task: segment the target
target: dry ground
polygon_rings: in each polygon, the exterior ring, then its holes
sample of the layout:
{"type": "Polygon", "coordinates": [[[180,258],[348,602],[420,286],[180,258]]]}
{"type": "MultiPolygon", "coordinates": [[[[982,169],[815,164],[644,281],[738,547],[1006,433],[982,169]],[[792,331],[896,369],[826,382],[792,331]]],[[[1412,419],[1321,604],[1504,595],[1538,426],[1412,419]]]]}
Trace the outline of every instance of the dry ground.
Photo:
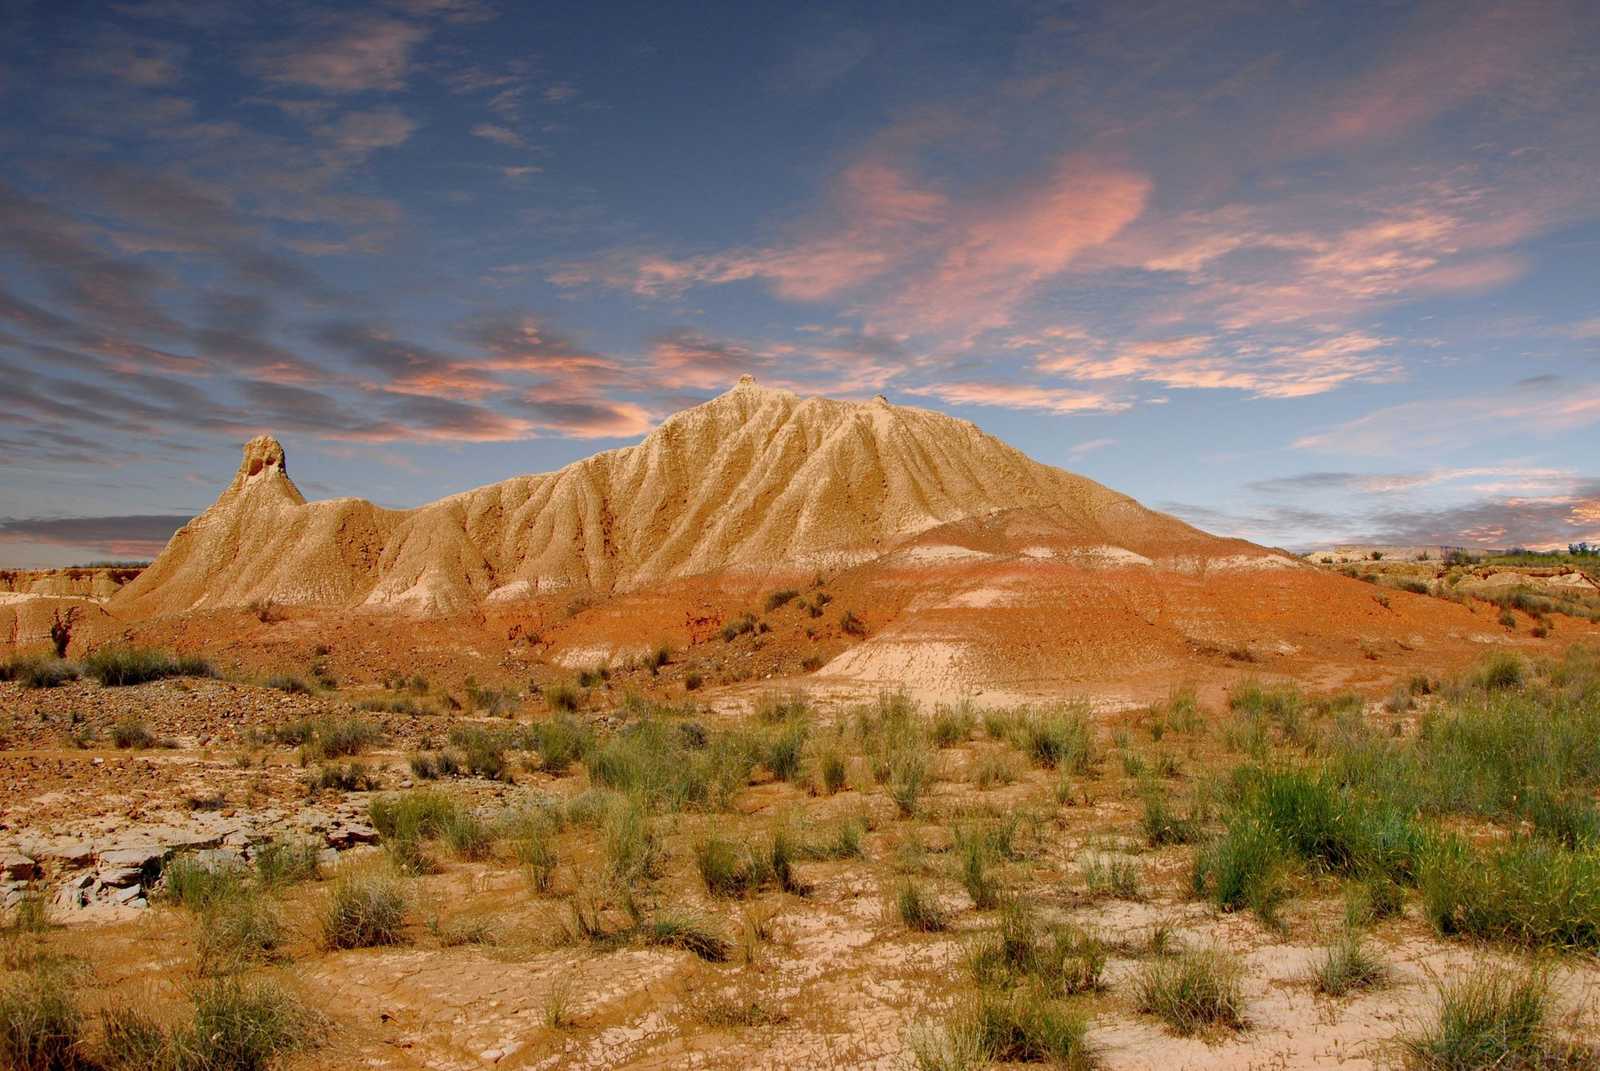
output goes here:
{"type": "MultiPolygon", "coordinates": [[[[943,746],[929,746],[927,785],[910,807],[896,805],[897,773],[872,768],[886,756],[878,730],[892,699],[823,700],[804,714],[809,733],[797,769],[780,781],[767,757],[731,786],[726,800],[640,809],[654,864],[622,874],[624,828],[591,763],[549,772],[536,747],[511,747],[503,780],[462,774],[425,783],[482,819],[496,835],[487,848],[426,841],[433,872],[401,874],[384,847],[341,843],[318,879],[274,892],[290,933],[275,962],[240,966],[244,976],[276,979],[324,1021],[319,1045],[278,1058],[281,1068],[900,1068],[914,1065],[911,1042],[973,996],[968,952],[998,925],[1003,909],[978,905],[963,875],[963,837],[983,833],[1006,845],[985,858],[998,897],[1026,902],[1041,928],[1070,927],[1098,938],[1106,958],[1097,984],[1058,1003],[1085,1018],[1093,1064],[1113,1069],[1379,1067],[1400,1061],[1396,1040],[1432,1021],[1440,982],[1527,959],[1517,945],[1439,936],[1413,892],[1398,915],[1363,925],[1364,938],[1387,966],[1383,984],[1335,998],[1316,993],[1310,969],[1345,928],[1347,881],[1299,867],[1274,918],[1218,909],[1191,889],[1195,844],[1151,845],[1142,823],[1152,789],[1181,803],[1213,796],[1223,773],[1248,760],[1237,717],[1220,695],[1210,701],[1071,716],[1089,727],[1091,754],[1042,765],[1004,724],[974,707],[943,746]],[[1184,949],[1219,949],[1242,963],[1242,1024],[1185,1037],[1137,1007],[1136,977],[1184,949]],[[859,855],[796,859],[787,883],[768,879],[733,897],[709,892],[695,854],[709,836],[765,850],[780,829],[802,845],[829,842],[847,822],[861,825],[859,855]],[[329,951],[320,919],[341,875],[374,874],[398,884],[407,902],[402,936],[391,946],[329,951]],[[495,823],[533,807],[568,817],[548,834],[556,862],[543,888],[518,858],[519,828],[495,823]],[[642,940],[639,924],[667,916],[689,919],[725,943],[721,962],[642,940]],[[937,902],[943,928],[915,932],[896,913],[897,892],[909,881],[937,902]],[[845,784],[829,792],[822,765],[834,746],[845,760],[845,784]]],[[[248,826],[245,851],[269,834],[307,835],[306,813],[350,816],[378,796],[423,786],[407,756],[448,750],[451,728],[517,729],[526,721],[442,711],[362,713],[378,733],[357,758],[317,760],[272,737],[275,727],[352,715],[339,693],[303,696],[227,681],[182,679],[113,689],[82,681],[38,692],[0,683],[0,775],[9,789],[0,807],[0,847],[79,839],[95,847],[226,817],[248,826]],[[382,784],[378,792],[307,791],[307,772],[355,760],[382,784]],[[112,729],[136,719],[161,746],[116,749],[112,729]]],[[[52,909],[41,931],[14,925],[6,935],[5,976],[14,980],[42,961],[65,964],[87,1009],[135,1004],[177,1022],[193,989],[218,972],[199,947],[202,913],[167,901],[153,883],[150,908],[52,909]]],[[[690,708],[597,706],[575,718],[607,739],[641,715],[678,733],[750,732],[766,746],[799,720],[751,712],[764,697],[732,692],[690,708]]],[[[1569,1039],[1600,1035],[1600,966],[1591,949],[1550,954],[1556,1034],[1569,1039]]],[[[1352,716],[1395,738],[1413,737],[1437,695],[1384,704],[1385,686],[1353,699],[1307,703],[1296,734],[1310,741],[1352,716]]],[[[53,856],[35,885],[47,888],[75,871],[53,856]]],[[[1273,736],[1268,749],[1287,757],[1304,751],[1296,737],[1273,736]]],[[[1222,827],[1214,810],[1200,819],[1207,837],[1222,827]]]]}

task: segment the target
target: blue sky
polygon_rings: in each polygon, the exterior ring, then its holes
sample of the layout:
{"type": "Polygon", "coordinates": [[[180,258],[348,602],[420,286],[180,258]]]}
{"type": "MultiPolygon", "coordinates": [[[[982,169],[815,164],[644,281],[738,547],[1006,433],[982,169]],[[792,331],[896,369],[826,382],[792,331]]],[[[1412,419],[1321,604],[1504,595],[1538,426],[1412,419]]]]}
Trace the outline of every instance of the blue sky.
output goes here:
{"type": "Polygon", "coordinates": [[[310,497],[359,495],[400,507],[635,441],[669,412],[720,393],[743,372],[796,391],[930,406],[965,417],[1042,460],[1081,472],[1212,530],[1292,547],[1345,539],[1545,545],[1600,538],[1600,7],[1579,0],[1506,4],[1048,3],[825,5],[497,4],[475,0],[303,5],[145,0],[103,4],[0,1],[6,28],[0,77],[0,566],[148,556],[229,479],[241,440],[267,429],[285,441],[291,472],[310,497]]]}

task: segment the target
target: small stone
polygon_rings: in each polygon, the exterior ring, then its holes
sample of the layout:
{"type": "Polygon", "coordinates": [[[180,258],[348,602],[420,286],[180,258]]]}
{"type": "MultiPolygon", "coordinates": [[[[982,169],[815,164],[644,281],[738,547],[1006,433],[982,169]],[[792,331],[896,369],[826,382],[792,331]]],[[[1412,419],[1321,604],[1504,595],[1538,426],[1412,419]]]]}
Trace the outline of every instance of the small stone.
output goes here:
{"type": "Polygon", "coordinates": [[[135,884],[112,892],[108,898],[114,904],[126,905],[135,900],[144,900],[143,887],[139,884],[135,884]]]}
{"type": "Polygon", "coordinates": [[[142,881],[145,872],[139,867],[116,867],[108,869],[102,869],[98,875],[98,879],[102,885],[115,888],[138,887],[142,881]]]}
{"type": "Polygon", "coordinates": [[[142,870],[147,869],[159,870],[164,854],[161,847],[154,845],[120,847],[100,852],[98,861],[102,867],[130,867],[142,870]]]}
{"type": "Polygon", "coordinates": [[[35,860],[26,856],[18,854],[7,854],[0,857],[0,879],[26,881],[40,876],[40,868],[35,860]]]}

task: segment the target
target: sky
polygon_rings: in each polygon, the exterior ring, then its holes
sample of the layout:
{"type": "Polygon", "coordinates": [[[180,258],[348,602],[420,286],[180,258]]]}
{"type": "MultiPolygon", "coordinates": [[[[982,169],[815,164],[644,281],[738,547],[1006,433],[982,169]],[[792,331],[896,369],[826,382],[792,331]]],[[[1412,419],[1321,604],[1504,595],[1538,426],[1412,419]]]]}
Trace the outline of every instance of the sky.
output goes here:
{"type": "Polygon", "coordinates": [[[272,431],[307,497],[359,496],[399,508],[635,442],[670,413],[722,393],[743,373],[794,392],[926,406],[968,419],[1042,461],[1076,471],[1215,532],[1298,549],[1342,541],[1548,546],[1600,537],[1600,6],[1586,0],[1503,3],[912,3],[776,5],[389,0],[362,4],[0,1],[0,568],[148,557],[228,483],[245,438],[272,431]]]}

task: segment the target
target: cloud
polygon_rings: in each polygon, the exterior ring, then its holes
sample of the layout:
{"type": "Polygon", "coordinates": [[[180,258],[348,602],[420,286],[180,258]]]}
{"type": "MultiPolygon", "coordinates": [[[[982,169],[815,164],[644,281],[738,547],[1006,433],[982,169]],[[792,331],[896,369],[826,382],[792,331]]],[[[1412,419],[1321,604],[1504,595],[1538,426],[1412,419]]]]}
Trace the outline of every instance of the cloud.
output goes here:
{"type": "Polygon", "coordinates": [[[168,87],[180,81],[189,51],[183,44],[139,35],[108,30],[97,33],[75,56],[72,63],[73,69],[78,73],[97,78],[117,80],[129,86],[144,89],[168,87]]]}
{"type": "Polygon", "coordinates": [[[1329,429],[1302,436],[1292,443],[1296,448],[1362,455],[1398,455],[1421,450],[1433,450],[1476,445],[1513,435],[1548,436],[1600,423],[1600,384],[1578,384],[1562,391],[1536,388],[1445,399],[1427,399],[1384,408],[1329,429]]]}
{"type": "Polygon", "coordinates": [[[1426,544],[1498,546],[1521,546],[1535,548],[1563,547],[1574,542],[1600,540],[1600,482],[1588,482],[1568,494],[1546,497],[1518,496],[1495,496],[1464,504],[1431,509],[1389,510],[1376,512],[1363,521],[1370,527],[1360,541],[1402,544],[1426,544]]]}
{"type": "Polygon", "coordinates": [[[302,86],[334,93],[393,92],[404,88],[410,70],[412,52],[427,36],[427,30],[413,22],[372,13],[319,20],[314,29],[300,38],[278,42],[258,50],[251,63],[253,71],[271,84],[302,86]]]}
{"type": "Polygon", "coordinates": [[[662,386],[671,390],[703,390],[724,389],[734,383],[741,374],[755,374],[769,366],[769,358],[743,345],[712,339],[688,329],[678,329],[657,338],[650,346],[651,365],[662,386]]]}
{"type": "Polygon", "coordinates": [[[1118,439],[1106,437],[1083,441],[1070,447],[1067,452],[1070,457],[1077,458],[1116,445],[1118,439]]]}
{"type": "Polygon", "coordinates": [[[507,127],[488,123],[480,123],[471,128],[471,135],[505,146],[516,148],[526,148],[527,144],[523,137],[507,127]]]}
{"type": "Polygon", "coordinates": [[[189,521],[193,515],[123,515],[109,516],[26,518],[0,519],[0,543],[19,543],[42,544],[87,550],[97,555],[117,559],[149,559],[159,554],[175,531],[189,521]]]}
{"type": "Polygon", "coordinates": [[[1116,412],[1129,409],[1131,404],[1102,393],[1008,383],[967,381],[929,384],[924,386],[903,388],[903,393],[924,397],[933,397],[952,405],[997,407],[1024,410],[1039,410],[1061,415],[1088,412],[1116,412]]]}
{"type": "Polygon", "coordinates": [[[1006,343],[1009,349],[1035,353],[1034,366],[1042,372],[1083,381],[1112,380],[1145,381],[1176,389],[1226,389],[1246,391],[1259,398],[1293,398],[1321,394],[1353,381],[1386,382],[1401,376],[1401,364],[1381,353],[1391,342],[1357,331],[1294,343],[1267,343],[1258,338],[1219,339],[1206,335],[1190,335],[1112,345],[1081,330],[1068,328],[1014,336],[1006,343]]]}
{"type": "Polygon", "coordinates": [[[562,398],[559,389],[541,388],[527,393],[522,400],[523,409],[527,412],[533,426],[542,431],[578,438],[630,438],[645,434],[654,426],[656,419],[650,412],[637,404],[598,398],[562,398]]]}
{"type": "Polygon", "coordinates": [[[403,145],[417,129],[417,123],[397,108],[384,107],[363,111],[354,111],[341,114],[333,121],[318,127],[315,134],[331,149],[333,159],[343,167],[358,163],[375,152],[403,145]]]}
{"type": "Polygon", "coordinates": [[[968,337],[984,329],[1007,324],[1018,305],[1043,281],[1065,270],[1082,252],[1109,241],[1141,213],[1152,184],[1143,174],[1084,154],[1069,154],[1057,160],[1047,176],[1003,196],[956,199],[916,183],[905,170],[882,158],[868,157],[841,171],[834,185],[835,223],[820,227],[815,235],[762,247],[684,258],[652,253],[623,255],[606,262],[567,265],[548,276],[559,287],[595,283],[627,289],[642,296],[676,296],[690,287],[761,279],[782,299],[810,302],[837,297],[890,278],[866,303],[875,318],[903,329],[930,332],[955,330],[968,337]]]}

